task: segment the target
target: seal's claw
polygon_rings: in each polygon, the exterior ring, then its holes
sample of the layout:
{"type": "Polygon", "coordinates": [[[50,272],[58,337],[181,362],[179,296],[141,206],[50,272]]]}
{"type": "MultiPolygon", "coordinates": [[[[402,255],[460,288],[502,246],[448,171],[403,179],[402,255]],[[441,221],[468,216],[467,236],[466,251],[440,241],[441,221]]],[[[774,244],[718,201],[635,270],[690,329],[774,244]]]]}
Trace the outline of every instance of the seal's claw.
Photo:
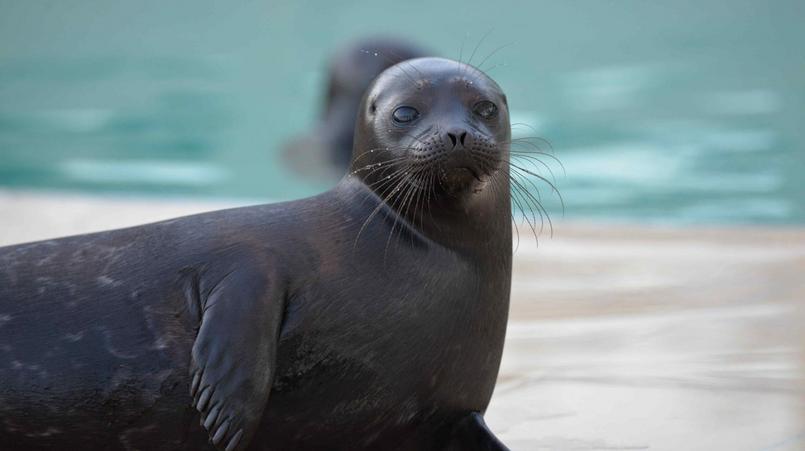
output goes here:
{"type": "Polygon", "coordinates": [[[221,443],[227,432],[230,424],[230,420],[225,420],[216,431],[212,439],[213,444],[217,446],[221,443]]]}
{"type": "Polygon", "coordinates": [[[219,413],[220,409],[219,405],[214,405],[216,406],[212,407],[204,420],[203,425],[205,429],[209,430],[215,423],[219,413]]]}
{"type": "Polygon", "coordinates": [[[201,375],[200,371],[196,371],[193,377],[190,390],[190,396],[194,398],[196,394],[199,387],[199,384],[201,380],[201,375]]]}
{"type": "Polygon", "coordinates": [[[213,389],[211,386],[207,386],[201,393],[197,402],[197,408],[200,412],[204,412],[211,397],[213,393],[213,389]]]}
{"type": "Polygon", "coordinates": [[[240,429],[235,433],[229,441],[225,449],[225,451],[234,451],[237,447],[244,433],[242,429],[240,429]]]}

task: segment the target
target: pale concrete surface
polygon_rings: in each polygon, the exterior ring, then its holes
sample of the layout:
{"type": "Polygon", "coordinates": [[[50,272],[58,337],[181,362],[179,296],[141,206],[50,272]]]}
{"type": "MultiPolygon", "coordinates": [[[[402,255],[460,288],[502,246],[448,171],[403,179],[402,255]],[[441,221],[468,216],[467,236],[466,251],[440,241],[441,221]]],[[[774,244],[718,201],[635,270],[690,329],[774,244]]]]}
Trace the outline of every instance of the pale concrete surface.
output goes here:
{"type": "MultiPolygon", "coordinates": [[[[552,238],[543,235],[538,246],[523,233],[516,255],[510,324],[499,382],[486,418],[489,424],[514,450],[805,450],[805,346],[805,229],[738,228],[708,229],[661,229],[631,226],[559,223],[552,238]]],[[[0,191],[0,245],[137,224],[228,206],[234,202],[195,203],[10,193],[0,191]]]]}

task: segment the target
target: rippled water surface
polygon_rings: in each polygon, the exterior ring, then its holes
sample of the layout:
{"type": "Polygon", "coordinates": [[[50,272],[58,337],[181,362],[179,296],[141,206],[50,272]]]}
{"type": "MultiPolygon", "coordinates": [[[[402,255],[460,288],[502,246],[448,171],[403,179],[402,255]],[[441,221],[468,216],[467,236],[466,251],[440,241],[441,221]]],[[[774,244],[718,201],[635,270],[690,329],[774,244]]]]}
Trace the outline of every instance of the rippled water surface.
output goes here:
{"type": "MultiPolygon", "coordinates": [[[[77,3],[0,1],[0,187],[272,199],[296,198],[325,189],[329,181],[312,182],[285,170],[278,157],[281,144],[316,119],[327,55],[339,44],[357,36],[385,31],[407,37],[444,56],[470,58],[497,79],[509,95],[515,135],[544,137],[565,167],[550,163],[565,200],[566,217],[684,223],[805,223],[805,154],[805,51],[804,7],[799,1],[684,1],[667,4],[640,1],[604,2],[517,2],[502,6],[495,1],[470,6],[464,1],[379,3],[362,0],[346,6],[331,2],[248,3],[244,5],[149,1],[115,4],[93,0],[77,3]]],[[[553,215],[562,214],[555,196],[545,189],[542,195],[553,215]]]]}

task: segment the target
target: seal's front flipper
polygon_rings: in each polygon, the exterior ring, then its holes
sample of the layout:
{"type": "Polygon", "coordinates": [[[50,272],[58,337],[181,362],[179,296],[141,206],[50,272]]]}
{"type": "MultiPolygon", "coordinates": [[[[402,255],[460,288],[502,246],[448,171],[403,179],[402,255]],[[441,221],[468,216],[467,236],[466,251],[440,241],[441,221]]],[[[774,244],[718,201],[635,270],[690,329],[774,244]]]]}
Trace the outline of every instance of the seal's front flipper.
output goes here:
{"type": "Polygon", "coordinates": [[[210,290],[208,295],[200,300],[201,323],[192,351],[190,391],[194,405],[201,414],[201,421],[216,449],[229,451],[244,449],[249,443],[260,421],[271,388],[276,357],[276,347],[282,314],[284,297],[277,287],[278,282],[254,267],[238,269],[228,274],[210,290]]]}
{"type": "Polygon", "coordinates": [[[454,451],[509,451],[508,447],[495,437],[485,424],[482,414],[476,412],[472,412],[460,420],[453,429],[452,434],[447,450],[454,451]]]}

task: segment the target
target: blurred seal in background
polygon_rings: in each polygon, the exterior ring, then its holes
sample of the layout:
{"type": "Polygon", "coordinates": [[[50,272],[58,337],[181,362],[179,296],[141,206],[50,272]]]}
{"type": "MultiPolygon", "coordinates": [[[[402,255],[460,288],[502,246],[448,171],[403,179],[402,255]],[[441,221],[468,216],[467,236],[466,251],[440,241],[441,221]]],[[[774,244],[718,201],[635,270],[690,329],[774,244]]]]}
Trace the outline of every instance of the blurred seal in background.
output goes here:
{"type": "Polygon", "coordinates": [[[369,37],[349,43],[335,52],[329,64],[326,94],[320,119],[306,134],[292,138],[283,148],[283,159],[290,168],[304,176],[336,180],[341,177],[349,165],[352,154],[355,121],[361,99],[368,86],[381,72],[399,62],[428,55],[425,50],[400,38],[388,37],[369,37]]]}

